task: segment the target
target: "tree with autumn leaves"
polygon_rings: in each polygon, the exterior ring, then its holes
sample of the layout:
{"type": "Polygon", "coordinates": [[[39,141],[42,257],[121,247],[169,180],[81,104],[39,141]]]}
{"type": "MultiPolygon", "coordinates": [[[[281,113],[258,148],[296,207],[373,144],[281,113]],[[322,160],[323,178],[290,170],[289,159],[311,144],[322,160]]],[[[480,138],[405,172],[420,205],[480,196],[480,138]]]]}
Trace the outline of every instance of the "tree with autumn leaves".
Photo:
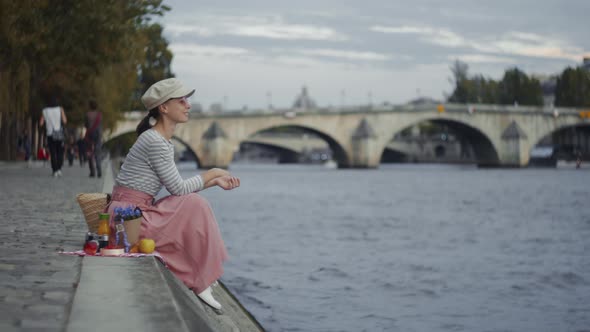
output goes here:
{"type": "Polygon", "coordinates": [[[96,99],[103,114],[104,128],[113,128],[124,112],[136,108],[137,98],[145,89],[147,83],[174,76],[170,70],[172,55],[162,34],[162,26],[152,22],[153,17],[162,15],[170,9],[159,0],[62,0],[58,1],[42,0],[0,1],[0,95],[0,160],[16,160],[17,137],[25,128],[31,132],[34,146],[39,140],[38,121],[47,98],[56,96],[64,107],[68,117],[68,129],[82,126],[89,99],[96,99]]]}

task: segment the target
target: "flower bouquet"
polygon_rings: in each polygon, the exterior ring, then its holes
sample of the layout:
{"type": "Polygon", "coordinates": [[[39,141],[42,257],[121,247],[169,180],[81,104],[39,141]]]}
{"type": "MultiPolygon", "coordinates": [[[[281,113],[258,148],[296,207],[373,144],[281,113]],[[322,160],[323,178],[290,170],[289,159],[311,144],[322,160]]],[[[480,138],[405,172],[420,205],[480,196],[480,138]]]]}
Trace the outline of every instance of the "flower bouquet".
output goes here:
{"type": "Polygon", "coordinates": [[[122,240],[122,245],[125,249],[125,252],[129,252],[130,247],[134,245],[138,241],[141,227],[142,213],[138,207],[131,205],[126,208],[118,207],[114,209],[115,216],[114,216],[113,220],[115,228],[115,245],[119,246],[122,240]]]}

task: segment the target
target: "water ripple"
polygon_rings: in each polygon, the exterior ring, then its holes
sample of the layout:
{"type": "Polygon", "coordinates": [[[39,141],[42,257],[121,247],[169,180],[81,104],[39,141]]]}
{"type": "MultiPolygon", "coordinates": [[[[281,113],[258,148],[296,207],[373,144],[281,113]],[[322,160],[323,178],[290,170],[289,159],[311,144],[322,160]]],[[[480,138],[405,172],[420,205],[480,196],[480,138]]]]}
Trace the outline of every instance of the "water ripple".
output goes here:
{"type": "Polygon", "coordinates": [[[244,179],[239,190],[228,192],[213,189],[204,191],[215,212],[230,255],[223,278],[225,283],[268,331],[507,331],[559,331],[590,332],[590,265],[587,252],[590,235],[589,172],[567,172],[528,169],[506,170],[412,165],[386,166],[371,171],[343,170],[327,171],[321,167],[293,166],[241,167],[231,164],[232,172],[244,179]]]}

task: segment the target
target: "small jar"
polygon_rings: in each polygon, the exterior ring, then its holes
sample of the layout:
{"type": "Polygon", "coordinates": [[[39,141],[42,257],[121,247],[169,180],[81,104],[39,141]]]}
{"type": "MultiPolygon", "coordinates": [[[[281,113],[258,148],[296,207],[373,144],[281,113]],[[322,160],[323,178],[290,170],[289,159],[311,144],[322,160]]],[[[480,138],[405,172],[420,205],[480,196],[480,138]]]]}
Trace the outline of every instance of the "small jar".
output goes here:
{"type": "Polygon", "coordinates": [[[98,235],[99,250],[100,250],[108,246],[109,242],[109,236],[107,235],[100,235],[99,237],[98,235]]]}
{"type": "Polygon", "coordinates": [[[96,238],[95,234],[91,232],[87,232],[86,236],[85,237],[85,243],[93,240],[96,238]]]}

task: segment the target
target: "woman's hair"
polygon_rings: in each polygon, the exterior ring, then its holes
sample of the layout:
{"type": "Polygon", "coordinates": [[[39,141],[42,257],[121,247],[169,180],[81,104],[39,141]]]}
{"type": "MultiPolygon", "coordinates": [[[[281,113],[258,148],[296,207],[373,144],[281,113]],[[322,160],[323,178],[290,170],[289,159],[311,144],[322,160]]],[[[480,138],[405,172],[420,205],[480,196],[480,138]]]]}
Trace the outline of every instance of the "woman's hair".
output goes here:
{"type": "Polygon", "coordinates": [[[147,115],[143,118],[136,128],[136,132],[138,137],[145,131],[151,128],[152,126],[149,121],[152,116],[156,121],[159,118],[160,114],[158,109],[159,105],[149,111],[147,115]]]}
{"type": "Polygon", "coordinates": [[[55,107],[59,106],[59,98],[57,96],[53,95],[48,97],[47,98],[47,106],[50,107],[55,107]]]}

